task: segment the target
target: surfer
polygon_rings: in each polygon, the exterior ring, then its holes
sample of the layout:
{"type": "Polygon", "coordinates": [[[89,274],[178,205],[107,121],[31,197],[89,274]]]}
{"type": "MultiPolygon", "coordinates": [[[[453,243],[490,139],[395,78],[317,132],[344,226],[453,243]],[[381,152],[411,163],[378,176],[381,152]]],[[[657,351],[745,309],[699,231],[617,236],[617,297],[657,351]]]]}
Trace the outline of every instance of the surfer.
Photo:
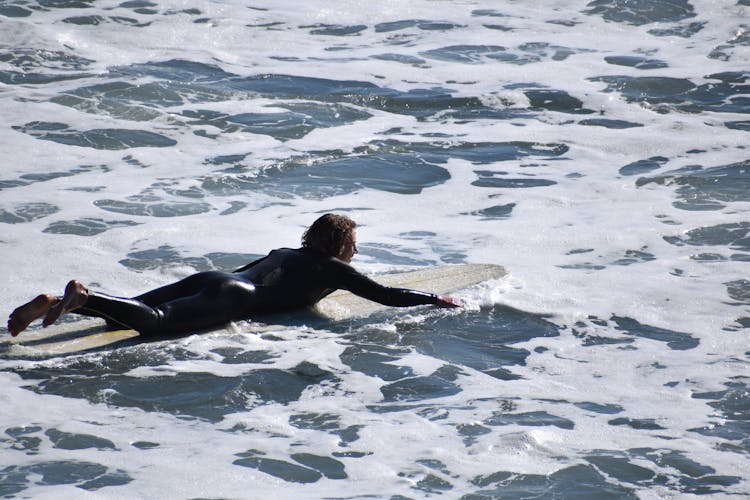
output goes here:
{"type": "Polygon", "coordinates": [[[8,319],[8,329],[13,337],[27,328],[32,321],[43,317],[43,327],[51,325],[63,314],[69,312],[103,318],[109,323],[134,329],[143,335],[176,334],[222,326],[232,321],[246,319],[254,315],[292,310],[313,305],[336,289],[345,289],[356,295],[389,306],[404,307],[427,304],[443,307],[460,307],[462,303],[452,298],[415,290],[383,286],[355,270],[350,263],[357,251],[356,223],[346,215],[326,214],[317,219],[303,234],[301,248],[281,248],[232,272],[208,271],[195,274],[176,282],[132,298],[117,297],[89,290],[75,279],[69,282],[62,297],[43,294],[14,310],[8,319]]]}

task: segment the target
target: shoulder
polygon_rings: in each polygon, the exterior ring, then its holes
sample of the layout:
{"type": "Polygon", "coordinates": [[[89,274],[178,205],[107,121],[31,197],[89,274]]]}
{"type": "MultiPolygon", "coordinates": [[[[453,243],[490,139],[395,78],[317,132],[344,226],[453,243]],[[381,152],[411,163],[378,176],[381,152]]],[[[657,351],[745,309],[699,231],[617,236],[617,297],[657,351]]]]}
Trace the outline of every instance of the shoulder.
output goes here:
{"type": "Polygon", "coordinates": [[[305,252],[301,248],[297,249],[282,247],[270,251],[268,255],[270,257],[279,260],[302,260],[306,258],[305,252]]]}

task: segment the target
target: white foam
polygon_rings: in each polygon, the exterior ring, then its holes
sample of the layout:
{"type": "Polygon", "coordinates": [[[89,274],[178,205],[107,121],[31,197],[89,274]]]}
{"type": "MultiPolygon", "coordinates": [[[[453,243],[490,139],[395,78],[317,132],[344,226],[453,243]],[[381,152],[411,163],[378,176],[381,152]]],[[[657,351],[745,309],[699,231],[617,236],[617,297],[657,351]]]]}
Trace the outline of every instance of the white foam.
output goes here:
{"type": "MultiPolygon", "coordinates": [[[[681,236],[695,228],[746,221],[750,204],[736,202],[716,211],[684,211],[673,206],[675,186],[649,184],[636,188],[636,177],[619,174],[621,166],[657,155],[670,159],[657,173],[690,165],[719,166],[747,160],[747,132],[721,126],[742,115],[718,112],[659,114],[649,106],[631,104],[589,77],[618,75],[687,78],[700,85],[709,74],[737,70],[747,58],[748,45],[732,46],[732,61],[705,57],[748,19],[746,6],[691,0],[703,29],[688,39],[649,35],[655,25],[629,26],[582,14],[585,3],[558,2],[492,5],[426,1],[336,2],[255,1],[251,10],[244,2],[200,3],[201,16],[173,13],[193,5],[176,0],[158,3],[159,16],[138,15],[118,1],[98,2],[90,8],[37,11],[28,19],[4,18],[0,46],[68,52],[92,60],[89,78],[44,85],[0,85],[3,119],[0,140],[6,158],[0,180],[94,166],[83,173],[1,190],[0,210],[13,210],[26,203],[50,203],[61,210],[25,224],[2,224],[3,315],[41,291],[60,291],[69,278],[77,278],[111,293],[130,295],[167,283],[193,270],[185,265],[135,272],[118,263],[133,252],[171,245],[187,257],[222,252],[261,254],[274,247],[297,245],[302,231],[320,212],[343,207],[360,223],[360,246],[391,244],[395,253],[437,263],[448,253],[466,254],[466,261],[504,264],[510,273],[507,279],[458,294],[470,305],[468,314],[495,303],[546,316],[560,328],[560,335],[512,345],[530,351],[525,366],[506,367],[519,380],[502,381],[462,366],[458,394],[429,402],[432,407],[377,413],[387,381],[351,369],[339,359],[348,341],[332,333],[298,329],[274,332],[278,340],[222,334],[184,339],[179,346],[196,355],[194,360],[170,360],[162,366],[133,368],[126,375],[139,378],[200,372],[231,378],[259,368],[258,363],[222,364],[215,353],[217,346],[266,350],[277,357],[262,367],[290,371],[305,361],[336,375],[336,384],[312,384],[297,402],[263,405],[248,393],[248,408],[215,423],[43,394],[23,389],[35,383],[1,371],[2,386],[0,428],[29,425],[87,434],[111,440],[118,450],[60,450],[43,438],[39,456],[3,448],[0,468],[53,460],[87,460],[125,471],[134,479],[128,486],[89,493],[69,485],[54,487],[54,496],[154,497],[167,487],[174,497],[273,497],[282,486],[294,497],[334,497],[374,494],[416,496],[414,486],[430,472],[455,485],[450,495],[474,492],[470,479],[499,471],[545,475],[575,463],[590,450],[675,449],[725,475],[748,476],[736,455],[716,449],[724,440],[691,431],[720,421],[717,411],[693,394],[724,389],[726,380],[746,372],[746,330],[724,331],[748,313],[747,305],[730,305],[725,283],[747,277],[746,263],[727,260],[707,263],[690,258],[697,252],[715,250],[667,243],[664,236],[681,236]],[[275,100],[240,92],[233,100],[161,109],[155,120],[135,122],[105,113],[88,113],[48,102],[52,96],[98,82],[110,67],[174,59],[213,64],[235,75],[282,74],[369,82],[402,91],[440,87],[457,96],[477,97],[487,106],[518,111],[528,107],[528,97],[510,85],[522,83],[567,92],[599,115],[548,112],[505,120],[428,119],[371,110],[372,117],[284,142],[263,135],[239,132],[212,139],[196,135],[179,112],[204,108],[229,113],[275,112],[275,100]],[[219,155],[246,155],[247,174],[308,151],[353,149],[375,140],[434,141],[436,132],[453,135],[445,141],[565,143],[570,149],[561,161],[533,157],[481,166],[454,157],[444,165],[452,179],[413,196],[366,189],[321,200],[276,199],[266,194],[203,198],[211,211],[185,218],[134,217],[101,210],[93,202],[104,199],[125,200],[163,182],[155,192],[166,199],[181,199],[168,189],[188,190],[222,169],[204,162],[219,155]],[[65,122],[80,130],[137,127],[178,141],[175,147],[111,151],[62,145],[11,128],[35,121],[65,122]],[[342,458],[349,481],[322,480],[312,485],[292,485],[258,470],[232,465],[238,453],[261,449],[267,458],[283,460],[300,451],[327,457],[340,450],[369,452],[361,458],[342,458]],[[426,51],[454,45],[500,45],[517,54],[523,45],[539,41],[576,50],[565,60],[519,65],[490,61],[470,65],[428,58],[426,51]],[[673,350],[662,341],[628,335],[607,323],[614,315],[689,335],[700,342],[694,349],[673,350]],[[44,233],[50,223],[88,217],[139,222],[138,226],[114,228],[94,238],[44,233]],[[341,427],[360,426],[359,439],[342,447],[334,433],[291,426],[290,414],[336,413],[341,427]],[[574,429],[486,424],[509,401],[511,414],[541,411],[575,422],[574,429]],[[508,178],[536,177],[557,182],[541,189],[475,188],[476,170],[506,172],[508,178]],[[455,30],[375,32],[374,24],[406,19],[446,20],[462,27],[455,30]],[[151,25],[138,28],[116,23],[84,27],[61,22],[69,16],[88,14],[128,16],[151,25]],[[639,54],[668,62],[668,68],[646,71],[605,63],[605,56],[639,54]],[[368,25],[359,35],[346,37],[309,35],[314,24],[368,25]],[[584,347],[571,329],[582,321],[590,334],[633,342],[584,347]],[[644,126],[623,130],[580,125],[581,118],[623,119],[644,126]],[[456,434],[456,425],[474,423],[491,429],[468,445],[456,434]],[[646,431],[609,423],[615,418],[652,419],[664,430],[646,431]],[[509,218],[488,220],[470,213],[515,202],[509,218]],[[577,407],[574,402],[621,405],[622,414],[600,414],[577,407]],[[629,250],[652,254],[656,260],[614,266],[629,250]],[[424,59],[415,65],[369,58],[387,52],[424,59]],[[416,464],[427,458],[441,461],[450,475],[416,464]],[[237,200],[248,207],[231,215],[217,215],[237,200]],[[507,17],[473,16],[471,11],[494,8],[507,17]],[[156,449],[142,450],[131,446],[134,441],[159,442],[156,449]],[[548,21],[557,18],[579,22],[573,30],[548,21]],[[489,30],[484,24],[501,24],[514,30],[489,30]],[[274,22],[284,23],[273,29],[249,27],[274,22]],[[403,134],[383,134],[398,127],[403,134]]],[[[416,376],[428,376],[445,362],[415,351],[392,364],[408,366],[416,376]]],[[[364,254],[354,264],[369,273],[400,267],[364,254]]],[[[36,362],[0,360],[3,370],[28,370],[36,362]]],[[[35,486],[23,493],[36,498],[53,497],[47,487],[35,486]]],[[[397,343],[399,325],[374,325],[397,343]]],[[[402,327],[423,320],[424,316],[400,317],[402,327]]],[[[726,488],[746,495],[746,482],[726,488]]],[[[144,83],[150,79],[123,77],[123,82],[144,83]]]]}

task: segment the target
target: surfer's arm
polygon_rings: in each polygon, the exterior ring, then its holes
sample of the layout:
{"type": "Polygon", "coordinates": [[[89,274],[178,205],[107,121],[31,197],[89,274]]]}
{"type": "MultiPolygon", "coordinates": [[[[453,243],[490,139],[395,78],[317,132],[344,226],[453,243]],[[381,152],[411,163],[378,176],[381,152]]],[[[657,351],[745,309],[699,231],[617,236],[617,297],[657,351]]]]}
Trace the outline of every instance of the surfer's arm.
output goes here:
{"type": "Polygon", "coordinates": [[[336,287],[345,289],[356,295],[388,306],[399,307],[407,307],[419,305],[435,305],[441,307],[459,307],[463,306],[458,300],[423,291],[403,288],[388,287],[380,284],[357,271],[347,264],[343,263],[337,273],[341,282],[336,287]]]}

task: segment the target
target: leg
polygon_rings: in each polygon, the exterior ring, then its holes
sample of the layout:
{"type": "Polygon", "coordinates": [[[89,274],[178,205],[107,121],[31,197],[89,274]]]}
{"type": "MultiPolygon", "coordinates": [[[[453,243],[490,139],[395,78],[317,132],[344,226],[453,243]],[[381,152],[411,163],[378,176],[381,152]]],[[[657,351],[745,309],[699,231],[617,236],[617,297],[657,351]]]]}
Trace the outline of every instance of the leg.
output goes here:
{"type": "Polygon", "coordinates": [[[106,320],[109,325],[116,325],[121,328],[131,328],[145,334],[151,332],[158,331],[162,322],[163,312],[136,299],[111,296],[101,293],[90,292],[85,306],[79,309],[83,314],[102,318],[106,320]]]}
{"type": "MultiPolygon", "coordinates": [[[[144,293],[133,298],[133,299],[151,307],[155,307],[165,303],[199,293],[205,284],[207,279],[227,274],[214,271],[193,274],[179,281],[144,293]]],[[[115,320],[111,317],[105,316],[101,313],[84,306],[72,311],[83,316],[102,318],[106,321],[108,326],[112,329],[129,328],[129,326],[115,320]]],[[[98,294],[99,296],[104,297],[104,294],[98,294]]]]}
{"type": "Polygon", "coordinates": [[[171,301],[157,307],[163,314],[160,333],[166,334],[173,333],[183,333],[203,330],[224,325],[232,321],[245,318],[252,306],[256,301],[256,288],[251,283],[236,279],[223,277],[219,280],[211,280],[199,293],[171,301]]]}
{"type": "Polygon", "coordinates": [[[47,326],[58,319],[60,315],[70,311],[79,310],[84,314],[101,317],[109,321],[130,327],[146,335],[184,333],[219,326],[244,317],[248,311],[254,310],[260,302],[252,284],[227,273],[210,272],[194,275],[174,284],[147,293],[141,296],[144,300],[116,297],[89,291],[77,281],[68,282],[64,297],[60,300],[51,297],[47,299],[38,297],[12,314],[9,329],[15,336],[35,319],[46,314],[43,325],[47,326]],[[175,297],[164,303],[152,305],[148,303],[159,297],[175,297]]]}
{"type": "MultiPolygon", "coordinates": [[[[132,299],[151,307],[182,297],[187,292],[186,288],[194,287],[192,276],[178,282],[161,287],[137,296],[132,299]]],[[[89,317],[101,318],[105,320],[109,330],[126,329],[132,327],[127,325],[88,307],[84,306],[72,311],[73,313],[89,317]]],[[[114,297],[103,294],[96,294],[101,298],[107,297],[111,299],[117,299],[122,304],[129,299],[114,297]]],[[[118,311],[114,313],[118,316],[123,315],[118,311]]],[[[125,316],[132,316],[132,311],[130,314],[126,313],[125,316]]],[[[105,310],[110,310],[105,305],[105,310]]],[[[198,293],[196,289],[193,293],[198,293]]]]}
{"type": "Polygon", "coordinates": [[[104,318],[101,314],[89,309],[82,307],[70,312],[79,315],[94,318],[104,319],[106,323],[108,330],[112,330],[127,329],[127,326],[116,322],[109,318],[104,318]]]}
{"type": "Polygon", "coordinates": [[[234,276],[216,271],[208,271],[194,274],[174,283],[150,291],[129,299],[98,293],[91,303],[98,311],[88,303],[72,312],[86,316],[103,318],[110,329],[132,328],[139,331],[154,330],[158,329],[158,322],[153,310],[143,309],[144,305],[153,308],[169,302],[199,294],[208,282],[234,276]],[[114,318],[128,318],[127,323],[114,318]]]}
{"type": "Polygon", "coordinates": [[[8,329],[14,337],[27,328],[31,322],[46,315],[51,308],[61,300],[56,297],[49,295],[41,294],[31,301],[15,309],[11,314],[8,321],[8,329]]]}
{"type": "MultiPolygon", "coordinates": [[[[198,290],[197,293],[182,296],[153,307],[138,298],[130,299],[114,297],[98,293],[90,293],[84,309],[107,319],[134,329],[145,335],[159,335],[189,333],[223,325],[231,321],[243,318],[255,300],[255,287],[251,284],[224,273],[200,273],[200,279],[191,280],[190,287],[186,287],[187,291],[198,290]],[[199,282],[203,285],[200,289],[195,285],[199,282]]],[[[175,295],[179,288],[169,285],[165,289],[175,295]]],[[[151,296],[146,298],[153,299],[154,295],[150,292],[151,296]]],[[[165,290],[159,288],[156,292],[165,290]]]]}
{"type": "Polygon", "coordinates": [[[52,324],[58,319],[60,315],[81,307],[86,303],[88,296],[88,290],[79,282],[75,280],[71,280],[66,286],[63,298],[49,309],[43,321],[43,326],[46,327],[52,324]]]}
{"type": "Polygon", "coordinates": [[[133,327],[140,330],[150,330],[158,327],[162,313],[159,311],[136,300],[109,296],[104,294],[90,293],[79,281],[71,280],[66,287],[64,296],[47,310],[43,323],[45,327],[55,322],[61,315],[71,311],[80,310],[85,314],[100,317],[133,327]],[[127,321],[119,321],[118,318],[127,318],[127,321]]]}
{"type": "Polygon", "coordinates": [[[206,286],[207,283],[216,280],[237,277],[230,274],[217,271],[207,271],[193,274],[177,282],[149,291],[133,298],[153,307],[175,300],[200,293],[206,286]]]}

